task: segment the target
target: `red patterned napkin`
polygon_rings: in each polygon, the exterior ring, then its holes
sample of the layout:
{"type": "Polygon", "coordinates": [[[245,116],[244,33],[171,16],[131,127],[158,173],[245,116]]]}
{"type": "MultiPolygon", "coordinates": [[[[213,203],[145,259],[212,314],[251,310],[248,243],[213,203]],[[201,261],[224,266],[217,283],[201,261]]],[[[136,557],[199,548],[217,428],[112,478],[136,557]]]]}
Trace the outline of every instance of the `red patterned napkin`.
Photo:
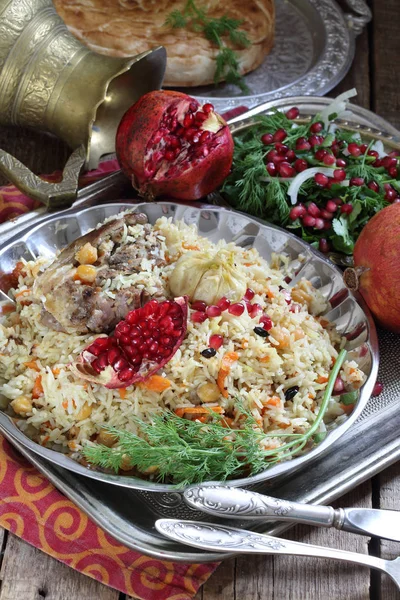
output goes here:
{"type": "MultiPolygon", "coordinates": [[[[155,559],[130,550],[120,544],[96,525],[78,508],[60,492],[42,475],[14,450],[10,444],[0,436],[0,525],[55,558],[97,580],[132,596],[146,600],[189,600],[217,567],[218,563],[200,565],[168,562],[155,559]]],[[[40,203],[29,198],[11,184],[0,188],[0,223],[39,207],[40,203]]],[[[102,162],[96,170],[85,174],[80,178],[79,187],[83,187],[118,169],[117,160],[102,162]]],[[[226,120],[247,111],[245,107],[239,107],[224,114],[226,120]]],[[[48,181],[59,181],[63,173],[57,172],[42,178],[48,181]]]]}

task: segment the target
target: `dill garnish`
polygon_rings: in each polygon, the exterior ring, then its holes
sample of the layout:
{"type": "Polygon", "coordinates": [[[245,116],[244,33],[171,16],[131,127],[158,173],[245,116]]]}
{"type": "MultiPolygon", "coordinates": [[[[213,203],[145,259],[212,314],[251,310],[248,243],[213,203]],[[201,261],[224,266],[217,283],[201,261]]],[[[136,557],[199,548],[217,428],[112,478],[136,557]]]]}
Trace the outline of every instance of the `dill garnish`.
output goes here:
{"type": "Polygon", "coordinates": [[[341,350],[331,372],[317,416],[308,431],[303,434],[288,434],[281,432],[266,434],[260,430],[254,417],[237,401],[240,412],[245,418],[243,427],[239,430],[222,427],[222,418],[210,411],[210,422],[204,423],[188,420],[168,411],[160,415],[154,415],[150,423],[146,423],[136,417],[132,419],[137,426],[141,436],[128,431],[122,431],[108,425],[104,428],[117,438],[116,446],[110,448],[100,444],[89,443],[83,450],[83,455],[90,463],[103,468],[112,469],[117,472],[126,461],[141,472],[156,466],[157,470],[155,477],[157,481],[169,481],[182,486],[209,480],[222,481],[256,474],[274,464],[289,459],[303,450],[306,444],[313,443],[327,408],[333,389],[334,383],[347,354],[345,350],[341,350]],[[280,439],[284,442],[280,447],[268,449],[268,439],[280,439]]]}
{"type": "Polygon", "coordinates": [[[239,29],[243,22],[239,20],[231,18],[225,15],[219,18],[209,18],[204,10],[199,8],[196,4],[194,0],[187,0],[185,6],[182,11],[176,10],[171,12],[165,21],[165,25],[176,29],[183,28],[188,28],[193,31],[202,33],[212,44],[218,48],[218,53],[216,57],[216,69],[214,77],[215,85],[224,80],[239,87],[244,94],[251,92],[240,74],[239,68],[239,64],[236,52],[229,46],[225,43],[224,39],[228,40],[230,44],[240,49],[248,47],[251,43],[245,32],[239,29]]]}

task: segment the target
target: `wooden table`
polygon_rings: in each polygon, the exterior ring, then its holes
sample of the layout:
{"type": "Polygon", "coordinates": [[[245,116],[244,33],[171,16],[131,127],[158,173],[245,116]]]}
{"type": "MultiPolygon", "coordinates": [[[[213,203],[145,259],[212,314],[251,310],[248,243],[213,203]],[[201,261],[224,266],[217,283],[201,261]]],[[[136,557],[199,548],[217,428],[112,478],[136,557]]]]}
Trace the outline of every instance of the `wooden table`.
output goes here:
{"type": "MultiPolygon", "coordinates": [[[[393,600],[400,597],[389,578],[364,568],[323,560],[288,557],[240,557],[223,563],[198,593],[195,600],[301,600],[393,600]]],[[[359,92],[355,102],[378,113],[400,129],[400,0],[369,0],[374,13],[374,20],[358,40],[355,61],[345,80],[329,95],[333,96],[355,86],[359,92]]],[[[79,600],[128,600],[125,595],[100,584],[60,563],[8,533],[0,530],[0,553],[1,573],[0,600],[79,600]]],[[[50,172],[64,164],[69,151],[61,143],[42,135],[2,128],[0,132],[0,146],[16,156],[36,172],[50,172]]],[[[292,539],[390,558],[400,555],[400,544],[329,530],[319,530],[300,525],[289,533],[292,539]]],[[[400,509],[400,465],[395,465],[360,486],[340,500],[339,506],[350,506],[400,509]]]]}

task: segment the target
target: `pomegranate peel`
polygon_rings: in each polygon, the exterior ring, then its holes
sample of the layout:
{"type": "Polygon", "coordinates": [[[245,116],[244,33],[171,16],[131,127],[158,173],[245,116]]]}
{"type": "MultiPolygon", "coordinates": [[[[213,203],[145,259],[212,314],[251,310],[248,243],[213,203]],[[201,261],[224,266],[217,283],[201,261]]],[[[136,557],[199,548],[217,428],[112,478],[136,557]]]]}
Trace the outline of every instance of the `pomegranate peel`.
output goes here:
{"type": "Polygon", "coordinates": [[[187,297],[180,297],[173,300],[161,301],[151,300],[141,308],[129,312],[124,320],[120,321],[111,335],[96,338],[89,346],[82,351],[76,362],[70,366],[72,372],[76,375],[97,384],[101,384],[110,389],[119,388],[126,388],[134,383],[144,381],[161,368],[171,359],[181,345],[186,333],[187,325],[188,303],[187,297]]]}
{"type": "Polygon", "coordinates": [[[183,93],[172,91],[153,91],[142,96],[124,115],[117,130],[116,141],[116,149],[117,157],[122,169],[142,196],[150,199],[164,194],[182,200],[196,200],[210,193],[222,183],[230,171],[233,157],[233,140],[228,126],[222,117],[214,112],[212,105],[206,104],[202,107],[195,99],[183,93]]]}
{"type": "Polygon", "coordinates": [[[344,273],[344,284],[352,291],[359,291],[376,319],[383,327],[396,333],[400,333],[400,271],[399,267],[400,245],[400,204],[395,203],[379,211],[363,228],[354,248],[354,268],[347,268],[344,273]]]}

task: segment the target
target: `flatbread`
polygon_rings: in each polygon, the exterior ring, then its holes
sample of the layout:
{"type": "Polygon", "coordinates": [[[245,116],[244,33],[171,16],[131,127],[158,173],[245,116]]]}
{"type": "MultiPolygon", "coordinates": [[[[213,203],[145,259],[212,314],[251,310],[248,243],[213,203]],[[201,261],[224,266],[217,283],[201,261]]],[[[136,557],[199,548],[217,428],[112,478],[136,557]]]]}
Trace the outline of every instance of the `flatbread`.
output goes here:
{"type": "MultiPolygon", "coordinates": [[[[133,56],[160,45],[165,46],[168,58],[165,85],[175,87],[197,86],[210,84],[214,82],[216,49],[202,34],[184,29],[173,29],[164,25],[167,16],[174,10],[182,10],[187,0],[54,0],[55,8],[73,35],[95,51],[105,55],[122,57],[133,56]]],[[[208,16],[216,18],[226,15],[243,21],[241,27],[247,34],[252,43],[247,49],[236,50],[242,74],[252,71],[261,64],[273,45],[275,21],[274,0],[198,0],[198,5],[205,8],[208,16]]]]}

